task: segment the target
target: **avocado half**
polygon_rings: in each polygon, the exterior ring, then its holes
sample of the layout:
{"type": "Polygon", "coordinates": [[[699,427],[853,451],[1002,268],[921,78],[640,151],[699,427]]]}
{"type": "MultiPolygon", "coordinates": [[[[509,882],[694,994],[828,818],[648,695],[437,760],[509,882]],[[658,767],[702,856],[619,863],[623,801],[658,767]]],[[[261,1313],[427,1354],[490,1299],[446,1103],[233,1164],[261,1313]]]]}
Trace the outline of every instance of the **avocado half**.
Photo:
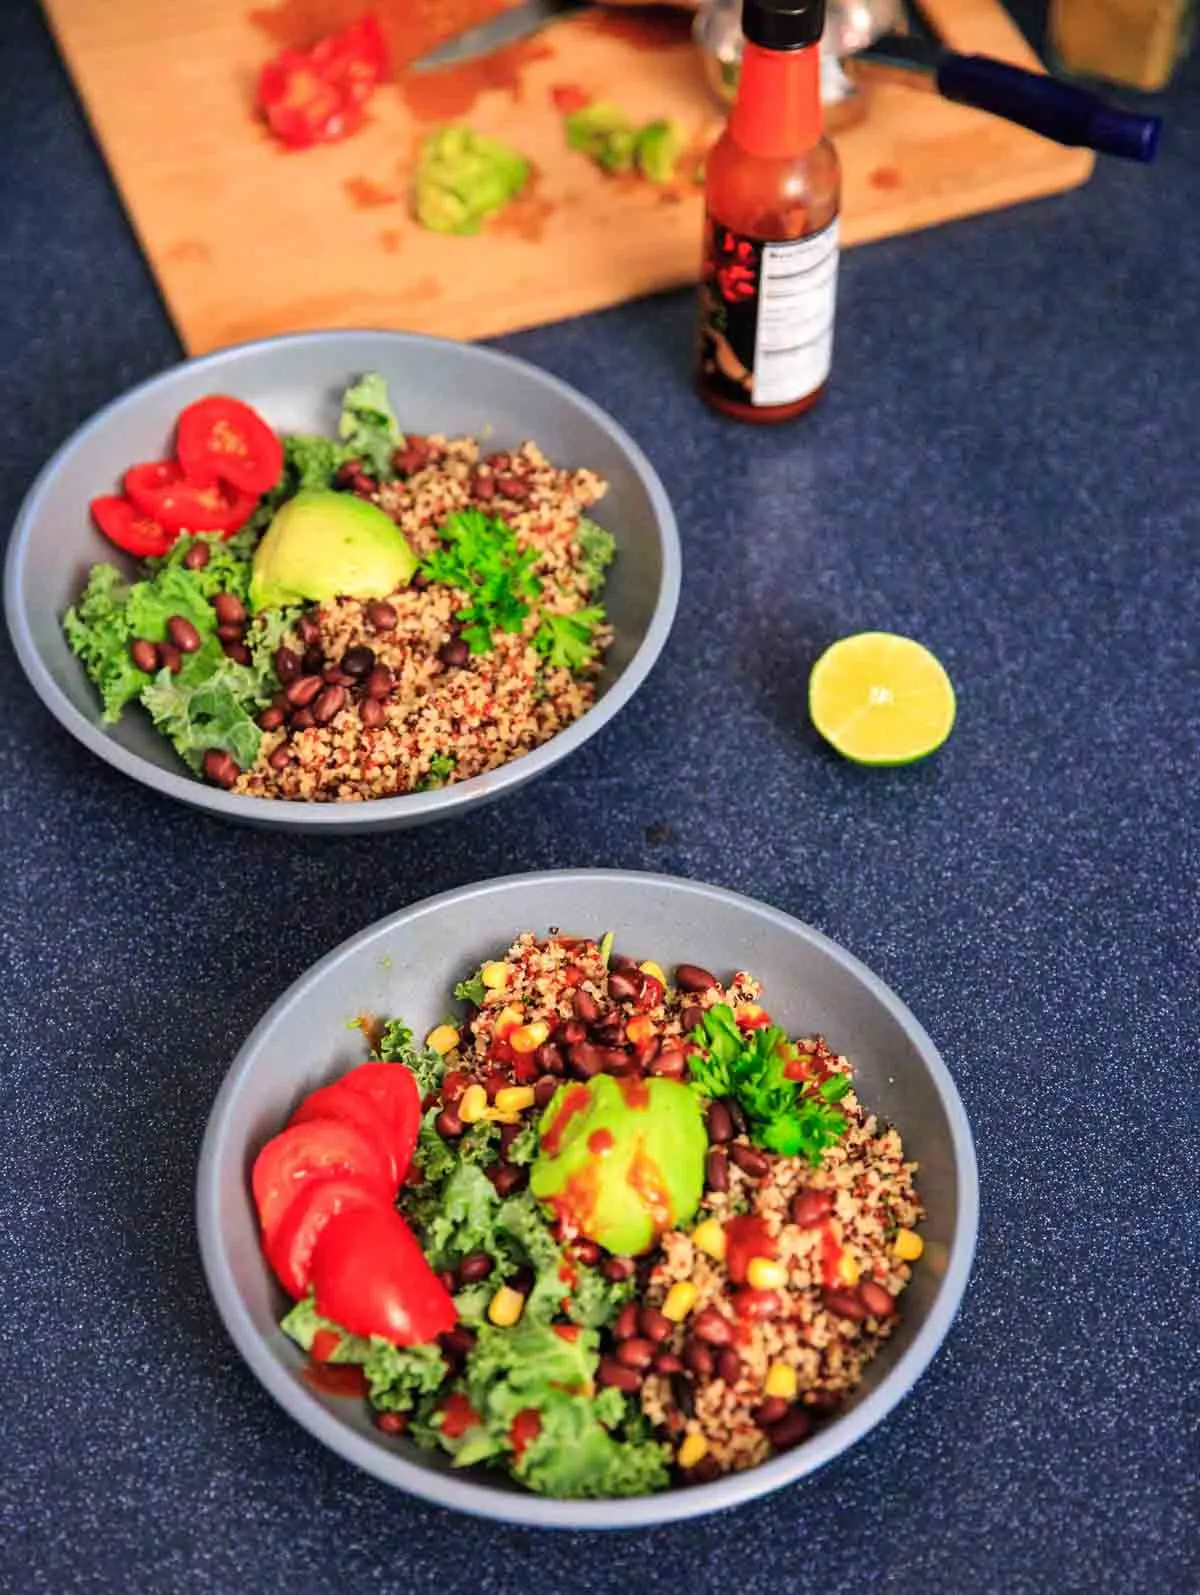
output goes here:
{"type": "Polygon", "coordinates": [[[253,556],[249,595],[253,612],[303,602],[325,602],[339,596],[362,598],[382,597],[409,583],[419,561],[405,537],[385,512],[372,503],[349,494],[316,490],[300,492],[279,508],[253,556]]]}

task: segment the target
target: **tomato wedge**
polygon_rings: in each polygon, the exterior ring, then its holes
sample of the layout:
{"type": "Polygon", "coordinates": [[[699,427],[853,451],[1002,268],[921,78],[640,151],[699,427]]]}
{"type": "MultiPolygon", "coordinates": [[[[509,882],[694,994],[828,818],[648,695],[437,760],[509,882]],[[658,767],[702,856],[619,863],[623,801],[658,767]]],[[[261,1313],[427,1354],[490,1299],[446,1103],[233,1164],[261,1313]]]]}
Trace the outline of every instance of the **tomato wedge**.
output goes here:
{"type": "Polygon", "coordinates": [[[285,1209],[265,1249],[270,1263],[281,1283],[293,1298],[300,1299],[309,1289],[313,1251],[325,1225],[339,1213],[354,1207],[377,1205],[381,1200],[377,1189],[366,1180],[350,1176],[308,1180],[285,1209]]]}
{"type": "Polygon", "coordinates": [[[128,470],[123,479],[125,494],[142,513],[152,518],[169,531],[177,533],[186,530],[192,532],[215,531],[230,536],[246,523],[257,502],[256,495],[242,492],[220,482],[199,483],[189,479],[179,464],[173,461],[159,461],[135,465],[128,470]]]}
{"type": "Polygon", "coordinates": [[[328,1220],[321,1231],[311,1260],[311,1283],[315,1290],[317,1311],[356,1335],[377,1334],[400,1346],[431,1342],[454,1326],[457,1317],[452,1298],[430,1266],[409,1226],[393,1207],[381,1204],[344,1210],[328,1220]]]}
{"type": "Polygon", "coordinates": [[[184,475],[193,482],[210,484],[220,480],[241,493],[259,496],[276,485],[283,469],[283,446],[277,434],[255,410],[236,398],[214,395],[195,402],[183,410],[177,422],[176,451],[184,475]]]}
{"type": "Polygon", "coordinates": [[[313,1179],[346,1176],[361,1179],[379,1194],[382,1203],[389,1204],[398,1189],[391,1175],[390,1161],[379,1144],[349,1123],[332,1120],[316,1120],[287,1128],[267,1143],[259,1154],[252,1170],[252,1187],[266,1247],[270,1248],[276,1231],[289,1206],[305,1184],[313,1179]]]}
{"type": "Polygon", "coordinates": [[[388,1144],[402,1180],[408,1171],[420,1129],[421,1111],[420,1093],[415,1078],[409,1069],[398,1063],[367,1063],[354,1068],[338,1081],[338,1085],[364,1096],[371,1102],[381,1121],[388,1126],[388,1144]]]}
{"type": "Polygon", "coordinates": [[[175,535],[150,516],[143,513],[125,496],[105,495],[93,499],[89,505],[94,522],[103,535],[120,549],[139,558],[156,557],[166,554],[175,540],[175,535]]]}
{"type": "Polygon", "coordinates": [[[320,143],[337,141],[355,131],[362,122],[361,106],[350,101],[336,85],[326,81],[307,53],[288,49],[261,69],[256,94],[256,103],[272,134],[289,149],[304,149],[320,143]]]}
{"type": "Polygon", "coordinates": [[[407,1170],[407,1161],[401,1166],[395,1155],[391,1123],[382,1117],[378,1108],[365,1093],[347,1088],[343,1080],[309,1093],[294,1112],[288,1124],[297,1125],[321,1119],[337,1120],[351,1124],[380,1148],[387,1159],[393,1180],[398,1188],[407,1170]]]}

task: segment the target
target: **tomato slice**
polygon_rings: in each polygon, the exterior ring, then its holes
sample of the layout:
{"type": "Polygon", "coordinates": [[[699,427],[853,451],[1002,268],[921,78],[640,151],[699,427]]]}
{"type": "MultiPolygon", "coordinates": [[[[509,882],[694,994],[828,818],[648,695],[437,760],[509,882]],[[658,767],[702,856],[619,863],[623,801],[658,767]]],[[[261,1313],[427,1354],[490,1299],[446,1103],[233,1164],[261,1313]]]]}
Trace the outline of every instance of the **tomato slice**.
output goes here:
{"type": "Polygon", "coordinates": [[[283,446],[277,434],[255,410],[236,398],[214,395],[195,402],[183,410],[177,422],[176,452],[185,477],[199,483],[223,482],[243,494],[260,495],[276,486],[283,468],[283,446]]]}
{"type": "Polygon", "coordinates": [[[126,496],[106,495],[92,499],[90,509],[95,524],[105,537],[119,548],[139,558],[157,557],[167,553],[176,537],[152,517],[142,513],[126,496]]]}
{"type": "Polygon", "coordinates": [[[347,1209],[328,1220],[318,1238],[311,1262],[311,1283],[315,1290],[317,1311],[356,1335],[377,1334],[398,1345],[429,1343],[453,1327],[457,1317],[452,1298],[430,1266],[409,1226],[393,1207],[381,1204],[347,1209]]]}
{"type": "Polygon", "coordinates": [[[346,1088],[342,1080],[309,1094],[294,1112],[288,1124],[296,1125],[321,1119],[330,1119],[350,1123],[377,1145],[387,1158],[392,1177],[398,1187],[407,1171],[407,1163],[401,1166],[395,1156],[390,1122],[381,1117],[378,1107],[364,1093],[346,1088]]]}
{"type": "Polygon", "coordinates": [[[301,1299],[309,1288],[313,1252],[325,1225],[339,1213],[350,1209],[378,1204],[381,1200],[378,1190],[369,1182],[359,1177],[314,1178],[303,1184],[280,1218],[265,1249],[270,1263],[281,1283],[293,1298],[301,1299]]]}
{"type": "Polygon", "coordinates": [[[402,1180],[408,1171],[420,1129],[421,1117],[420,1093],[415,1078],[409,1069],[398,1063],[368,1063],[356,1067],[339,1080],[338,1085],[369,1098],[381,1121],[387,1122],[389,1138],[388,1144],[402,1180]]]}
{"type": "Polygon", "coordinates": [[[200,483],[190,480],[176,461],[159,461],[136,465],[127,471],[123,479],[125,494],[143,514],[151,517],[169,531],[177,533],[186,530],[192,532],[215,531],[230,536],[246,523],[257,502],[256,495],[240,491],[220,482],[200,483]]]}
{"type": "Polygon", "coordinates": [[[325,82],[339,90],[352,105],[363,105],[386,74],[388,67],[387,49],[379,19],[374,13],[368,13],[352,24],[318,42],[309,53],[309,58],[325,82]]]}
{"type": "Polygon", "coordinates": [[[391,1175],[390,1161],[380,1145],[351,1124],[333,1120],[316,1120],[287,1128],[267,1143],[259,1154],[252,1170],[252,1187],[266,1246],[270,1247],[276,1230],[292,1201],[309,1180],[345,1175],[360,1178],[377,1191],[383,1203],[390,1203],[398,1189],[391,1175]]]}

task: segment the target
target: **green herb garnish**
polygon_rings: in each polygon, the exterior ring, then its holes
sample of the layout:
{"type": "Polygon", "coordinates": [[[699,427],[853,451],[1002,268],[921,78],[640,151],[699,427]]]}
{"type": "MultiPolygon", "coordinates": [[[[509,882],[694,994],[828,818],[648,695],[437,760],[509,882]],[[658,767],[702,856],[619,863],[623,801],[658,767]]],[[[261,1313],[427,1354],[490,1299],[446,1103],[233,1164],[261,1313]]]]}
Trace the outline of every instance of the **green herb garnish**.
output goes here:
{"type": "Polygon", "coordinates": [[[472,1004],[477,1007],[482,1005],[486,996],[486,988],[479,973],[455,985],[454,990],[454,995],[458,1000],[472,1004]]]}
{"type": "Polygon", "coordinates": [[[449,517],[440,530],[441,546],[428,556],[420,568],[428,580],[463,590],[472,600],[456,617],[462,624],[462,635],[474,655],[491,650],[493,632],[519,633],[530,610],[530,601],[540,595],[543,583],[531,572],[538,556],[535,550],[522,551],[511,528],[503,521],[477,510],[463,510],[449,517]]]}
{"type": "Polygon", "coordinates": [[[612,563],[615,552],[615,540],[609,531],[586,517],[580,520],[575,536],[580,552],[578,571],[580,581],[591,595],[598,593],[605,583],[607,567],[612,563]]]}
{"type": "Polygon", "coordinates": [[[799,1056],[782,1027],[770,1026],[744,1034],[738,1027],[731,1007],[719,1003],[706,1010],[691,1038],[705,1051],[690,1060],[691,1084],[706,1098],[731,1097],[741,1106],[749,1122],[752,1141],[785,1156],[803,1156],[816,1167],[826,1151],[840,1140],[847,1128],[846,1116],[835,1104],[851,1089],[849,1077],[835,1074],[822,1082],[791,1079],[785,1070],[799,1056]]]}
{"type": "Polygon", "coordinates": [[[540,626],[533,639],[533,646],[552,668],[580,669],[587,665],[596,654],[595,631],[605,620],[605,610],[598,605],[569,613],[544,613],[540,626]]]}
{"type": "Polygon", "coordinates": [[[345,391],[338,433],[345,446],[344,457],[357,457],[370,474],[382,481],[395,475],[391,456],[404,440],[391,404],[384,379],[378,373],[368,373],[345,391]]]}

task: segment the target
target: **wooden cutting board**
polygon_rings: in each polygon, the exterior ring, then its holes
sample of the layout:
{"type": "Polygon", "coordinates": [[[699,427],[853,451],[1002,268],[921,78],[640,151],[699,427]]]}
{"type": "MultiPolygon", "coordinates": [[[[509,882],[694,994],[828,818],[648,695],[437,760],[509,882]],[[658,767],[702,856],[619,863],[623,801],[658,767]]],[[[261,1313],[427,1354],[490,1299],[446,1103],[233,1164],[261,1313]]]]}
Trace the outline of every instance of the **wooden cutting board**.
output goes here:
{"type": "MultiPolygon", "coordinates": [[[[636,119],[676,118],[702,150],[721,125],[683,14],[668,12],[586,12],[475,65],[399,79],[374,95],[367,125],[340,145],[285,152],[256,120],[251,104],[258,67],[283,44],[305,45],[363,11],[366,0],[43,0],[183,342],[193,354],[246,339],[293,330],[346,326],[416,329],[464,338],[493,335],[596,309],[695,280],[702,202],[691,179],[664,192],[634,178],[609,178],[566,146],[550,91],[565,83],[619,103],[636,119]],[[534,189],[475,238],[424,233],[410,218],[409,199],[415,147],[424,130],[458,119],[520,148],[537,166],[534,189]]],[[[1066,189],[1086,181],[1093,158],[948,102],[926,89],[886,76],[873,83],[866,118],[837,137],[845,174],[843,237],[851,245],[1066,189]]],[[[926,0],[925,10],[949,47],[1037,64],[997,0],[926,0]]],[[[410,59],[455,25],[475,0],[384,0],[378,5],[397,60],[410,59]]]]}

